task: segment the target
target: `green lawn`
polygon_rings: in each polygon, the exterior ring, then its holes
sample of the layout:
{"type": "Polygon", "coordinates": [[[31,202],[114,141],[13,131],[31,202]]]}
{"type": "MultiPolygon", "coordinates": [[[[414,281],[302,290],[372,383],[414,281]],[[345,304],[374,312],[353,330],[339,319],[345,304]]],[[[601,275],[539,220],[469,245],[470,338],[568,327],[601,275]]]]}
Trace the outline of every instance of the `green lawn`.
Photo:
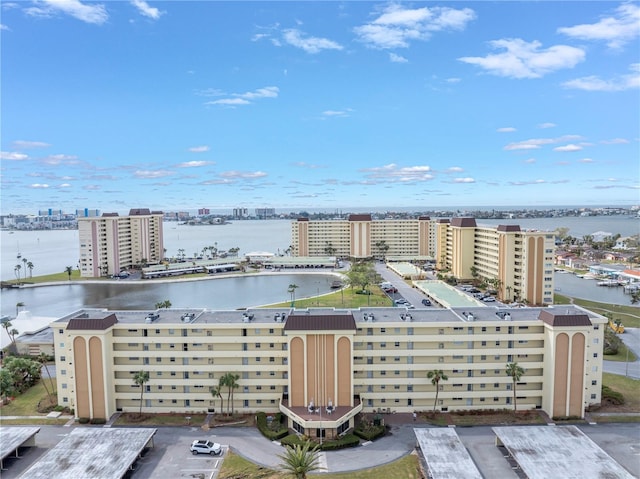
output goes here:
{"type": "MultiPolygon", "coordinates": [[[[43,385],[43,381],[46,381],[47,388],[51,389],[49,378],[47,377],[42,379],[35,385],[16,398],[8,404],[0,407],[0,417],[5,416],[47,416],[43,413],[38,413],[37,409],[37,405],[39,401],[47,398],[47,393],[43,385]]],[[[53,393],[55,394],[56,390],[55,389],[56,379],[53,378],[54,389],[53,393]]]]}
{"type": "Polygon", "coordinates": [[[614,355],[604,355],[604,359],[606,360],[624,362],[628,361],[633,363],[637,359],[635,354],[623,343],[618,350],[618,353],[614,355]]]}
{"type": "Polygon", "coordinates": [[[137,417],[137,413],[123,413],[114,423],[115,426],[121,426],[125,425],[134,426],[184,426],[188,425],[195,426],[202,426],[207,415],[205,414],[194,414],[190,415],[186,414],[143,414],[143,419],[139,420],[137,417]],[[186,417],[192,418],[187,422],[186,417]]]}
{"type": "Polygon", "coordinates": [[[36,284],[52,282],[76,281],[80,281],[88,279],[95,279],[93,278],[85,278],[81,277],[79,270],[73,269],[70,279],[69,276],[66,272],[62,271],[63,272],[47,275],[29,277],[27,274],[27,278],[21,278],[20,283],[15,279],[4,281],[9,284],[36,284]]]}
{"type": "Polygon", "coordinates": [[[609,373],[603,373],[603,384],[618,392],[622,393],[625,399],[625,407],[635,412],[640,412],[640,380],[609,373]]]}
{"type": "MultiPolygon", "coordinates": [[[[360,294],[356,294],[356,289],[346,288],[340,291],[335,292],[317,297],[301,299],[295,299],[295,308],[321,307],[338,308],[357,308],[370,306],[373,307],[388,307],[393,305],[391,299],[377,286],[371,286],[371,295],[360,294]]],[[[282,308],[291,306],[291,301],[266,306],[270,308],[282,308]]]]}
{"type": "Polygon", "coordinates": [[[558,294],[554,294],[554,304],[576,304],[599,314],[611,313],[614,320],[621,319],[624,326],[631,327],[640,327],[640,308],[632,305],[619,305],[604,303],[576,298],[572,298],[558,294]]]}
{"type": "MultiPolygon", "coordinates": [[[[418,459],[416,455],[412,454],[404,457],[390,464],[378,467],[357,471],[342,473],[322,473],[321,478],[326,479],[422,479],[418,464],[418,459]]],[[[276,471],[256,465],[249,461],[229,451],[225,457],[218,478],[223,479],[282,479],[282,474],[276,471]]]]}

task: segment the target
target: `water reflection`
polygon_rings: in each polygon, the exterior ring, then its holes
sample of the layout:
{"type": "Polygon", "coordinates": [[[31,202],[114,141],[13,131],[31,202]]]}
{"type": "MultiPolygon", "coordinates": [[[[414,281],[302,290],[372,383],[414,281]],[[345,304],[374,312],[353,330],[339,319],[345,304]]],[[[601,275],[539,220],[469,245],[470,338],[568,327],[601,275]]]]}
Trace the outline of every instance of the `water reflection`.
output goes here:
{"type": "Polygon", "coordinates": [[[156,303],[165,300],[171,301],[173,308],[202,308],[224,310],[234,309],[287,301],[291,298],[287,290],[290,283],[297,283],[296,298],[304,298],[331,291],[330,285],[335,277],[329,274],[279,274],[246,276],[198,281],[163,283],[151,283],[126,281],[104,284],[74,284],[33,288],[2,290],[2,315],[14,316],[16,304],[20,302],[25,304],[25,309],[37,315],[54,316],[61,316],[83,307],[98,307],[112,309],[153,309],[156,303]]]}

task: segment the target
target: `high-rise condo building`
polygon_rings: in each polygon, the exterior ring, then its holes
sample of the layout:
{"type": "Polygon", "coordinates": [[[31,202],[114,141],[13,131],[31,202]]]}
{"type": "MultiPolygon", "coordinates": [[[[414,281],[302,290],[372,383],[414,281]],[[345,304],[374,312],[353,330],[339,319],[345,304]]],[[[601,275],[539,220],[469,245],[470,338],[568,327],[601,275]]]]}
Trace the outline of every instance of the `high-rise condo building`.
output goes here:
{"type": "Polygon", "coordinates": [[[373,220],[370,214],[353,214],[346,219],[310,221],[307,217],[292,222],[292,255],[297,256],[334,256],[359,259],[373,257],[418,260],[428,256],[435,260],[439,270],[461,280],[481,279],[491,281],[498,291],[499,298],[505,301],[519,301],[539,305],[553,303],[553,272],[554,236],[553,232],[523,231],[516,225],[502,225],[495,227],[478,226],[474,218],[433,219],[426,217],[407,219],[373,220]]]}
{"type": "Polygon", "coordinates": [[[78,218],[80,253],[79,266],[82,277],[96,277],[112,275],[132,266],[143,264],[158,264],[164,257],[163,232],[163,213],[158,211],[152,212],[147,208],[131,209],[128,216],[120,216],[116,213],[105,213],[100,217],[78,218]]]}

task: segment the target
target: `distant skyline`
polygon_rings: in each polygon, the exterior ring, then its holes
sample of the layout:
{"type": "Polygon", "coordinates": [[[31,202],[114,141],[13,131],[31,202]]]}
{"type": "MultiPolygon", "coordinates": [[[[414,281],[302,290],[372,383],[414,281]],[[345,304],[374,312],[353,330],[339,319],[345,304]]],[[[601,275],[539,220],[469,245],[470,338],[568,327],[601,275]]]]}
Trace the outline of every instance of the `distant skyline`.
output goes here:
{"type": "Polygon", "coordinates": [[[545,207],[552,205],[616,206],[640,204],[640,5],[636,2],[450,2],[327,2],[119,1],[42,0],[0,3],[2,78],[0,144],[2,213],[33,213],[40,209],[120,211],[141,207],[165,211],[272,207],[283,210],[336,210],[405,207],[431,208],[479,205],[545,207]]]}

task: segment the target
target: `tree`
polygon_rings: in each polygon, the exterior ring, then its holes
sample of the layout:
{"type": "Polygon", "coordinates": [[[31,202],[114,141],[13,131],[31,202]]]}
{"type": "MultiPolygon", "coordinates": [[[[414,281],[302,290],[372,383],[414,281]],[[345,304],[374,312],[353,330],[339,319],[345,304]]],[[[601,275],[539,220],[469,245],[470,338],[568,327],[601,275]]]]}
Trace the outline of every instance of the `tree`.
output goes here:
{"type": "Polygon", "coordinates": [[[46,372],[49,379],[50,384],[52,393],[50,394],[48,389],[44,380],[42,382],[48,395],[50,399],[51,404],[54,403],[52,395],[55,390],[55,386],[53,382],[52,377],[48,368],[48,363],[49,357],[44,353],[40,353],[37,357],[37,361],[43,366],[46,372]]]}
{"type": "Polygon", "coordinates": [[[68,279],[71,280],[71,276],[73,272],[73,267],[71,266],[66,266],[65,269],[65,271],[68,275],[68,279]]]}
{"type": "Polygon", "coordinates": [[[386,256],[386,254],[390,248],[390,247],[386,242],[385,240],[380,240],[375,243],[375,246],[379,252],[382,260],[384,260],[386,256]]]}
{"type": "Polygon", "coordinates": [[[366,291],[368,285],[376,281],[377,275],[373,263],[369,261],[364,261],[353,264],[349,272],[346,274],[350,284],[352,287],[355,285],[360,287],[362,291],[366,291]]]}
{"type": "Polygon", "coordinates": [[[28,261],[26,265],[26,266],[29,270],[29,277],[32,278],[32,271],[34,267],[34,264],[30,261],[28,261]]]}
{"type": "Polygon", "coordinates": [[[172,305],[173,304],[169,301],[171,300],[163,300],[165,301],[158,302],[155,304],[155,308],[158,309],[167,309],[171,307],[172,305]]]}
{"type": "Polygon", "coordinates": [[[521,377],[525,374],[525,370],[519,366],[517,362],[511,362],[506,364],[506,374],[512,378],[513,384],[513,391],[514,409],[514,413],[517,409],[516,398],[516,384],[520,381],[521,377]]]}
{"type": "Polygon", "coordinates": [[[296,479],[306,479],[308,473],[323,469],[319,463],[319,452],[317,446],[312,447],[312,443],[308,441],[301,445],[296,445],[293,447],[287,447],[285,453],[278,456],[282,461],[281,470],[288,476],[292,476],[296,479]]]}
{"type": "Polygon", "coordinates": [[[470,272],[473,279],[473,284],[477,286],[478,283],[479,273],[478,269],[475,265],[470,267],[470,272]]]}
{"type": "Polygon", "coordinates": [[[15,272],[19,285],[20,283],[20,274],[21,266],[22,265],[18,264],[14,267],[14,274],[15,272]]]}
{"type": "Polygon", "coordinates": [[[295,305],[295,291],[299,286],[295,284],[289,284],[288,289],[288,293],[290,293],[291,297],[291,307],[294,307],[295,305]]]}
{"type": "Polygon", "coordinates": [[[233,398],[234,390],[239,387],[238,381],[240,377],[238,374],[232,373],[225,373],[220,380],[222,386],[226,387],[228,391],[227,400],[227,415],[231,416],[233,409],[233,398]]]}
{"type": "Polygon", "coordinates": [[[7,370],[11,375],[13,383],[13,389],[15,393],[22,393],[37,383],[41,376],[40,364],[36,361],[29,359],[10,356],[4,360],[3,368],[7,370]]]}
{"type": "Polygon", "coordinates": [[[15,346],[15,338],[19,333],[18,329],[12,328],[12,323],[8,320],[2,322],[2,326],[6,331],[11,341],[13,346],[15,346]]]}
{"type": "Polygon", "coordinates": [[[324,250],[324,251],[327,256],[332,256],[335,254],[336,250],[335,246],[334,248],[331,242],[327,241],[326,242],[324,250]]]}
{"type": "Polygon", "coordinates": [[[431,383],[435,386],[436,390],[436,394],[434,402],[434,407],[433,411],[435,412],[438,398],[439,386],[440,381],[444,381],[448,380],[448,378],[443,371],[438,369],[433,370],[428,372],[426,378],[431,379],[431,383]]]}
{"type": "Polygon", "coordinates": [[[214,386],[209,389],[211,393],[214,398],[214,406],[215,404],[215,400],[216,398],[220,398],[221,402],[221,406],[220,411],[224,410],[223,409],[223,399],[221,394],[222,390],[222,386],[219,384],[218,386],[214,386]]]}
{"type": "Polygon", "coordinates": [[[631,293],[631,300],[630,298],[631,304],[638,304],[636,303],[640,302],[640,289],[637,289],[631,293]]]}
{"type": "Polygon", "coordinates": [[[6,369],[0,369],[0,404],[5,404],[7,398],[15,394],[15,387],[12,374],[6,369]]]}
{"type": "Polygon", "coordinates": [[[20,302],[16,303],[16,316],[18,316],[19,312],[19,308],[21,308],[25,306],[25,303],[23,302],[20,302]]]}
{"type": "Polygon", "coordinates": [[[142,404],[144,389],[144,384],[149,381],[149,373],[146,371],[138,371],[133,378],[134,383],[141,388],[140,400],[140,404],[139,415],[142,416],[142,404]]]}

